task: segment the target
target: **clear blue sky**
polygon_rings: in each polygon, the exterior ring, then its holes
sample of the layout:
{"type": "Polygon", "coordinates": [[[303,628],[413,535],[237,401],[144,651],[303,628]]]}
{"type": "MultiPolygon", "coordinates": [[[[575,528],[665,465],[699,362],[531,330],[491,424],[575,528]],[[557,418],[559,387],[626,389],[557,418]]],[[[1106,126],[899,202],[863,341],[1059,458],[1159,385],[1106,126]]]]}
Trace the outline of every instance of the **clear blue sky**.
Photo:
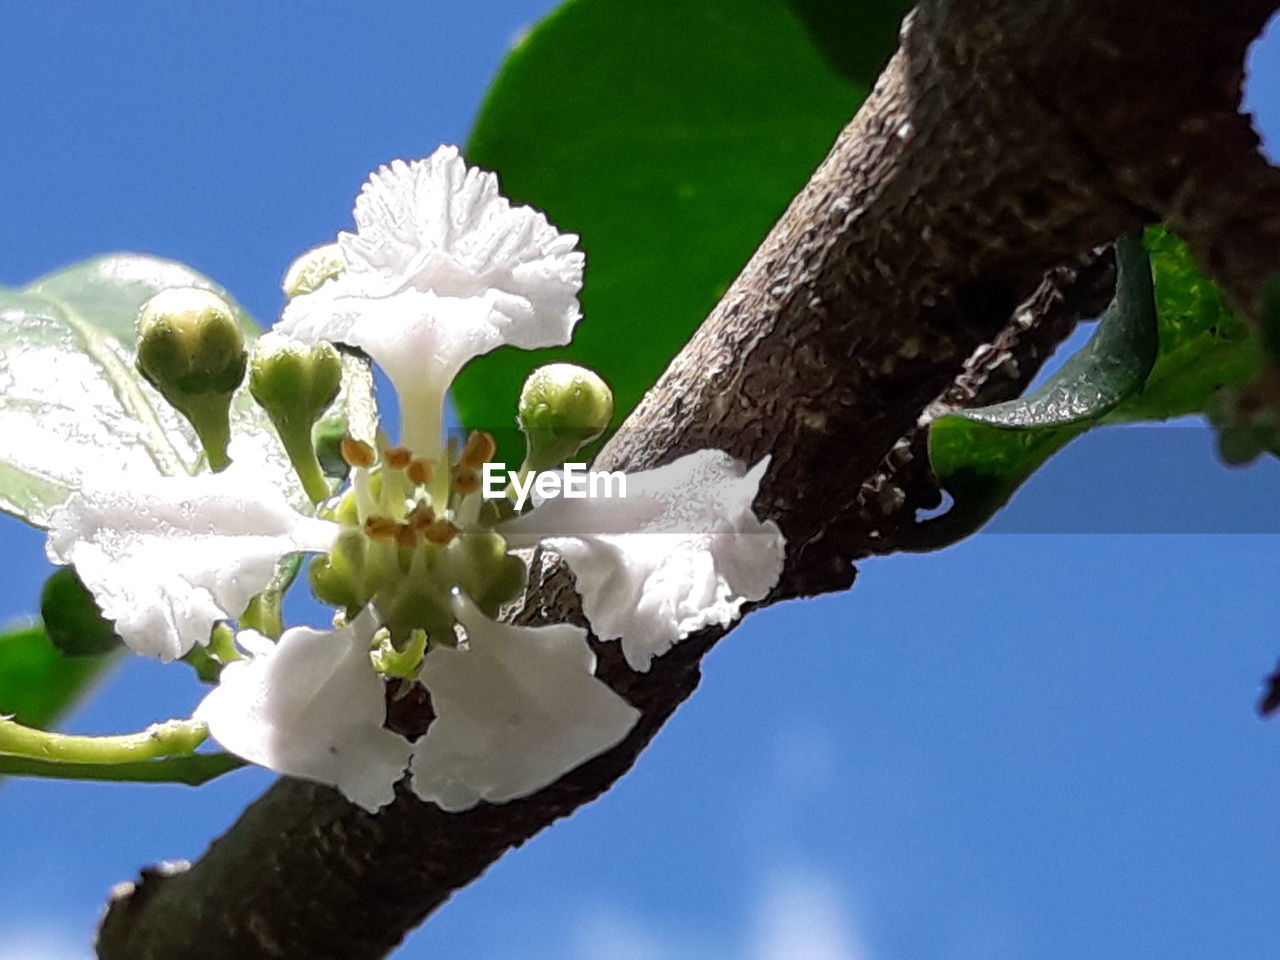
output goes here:
{"type": "MultiPolygon", "coordinates": [[[[709,656],[703,684],[617,789],[502,861],[407,942],[398,958],[625,960],[898,960],[1269,957],[1280,937],[1275,905],[1280,729],[1252,713],[1259,682],[1280,655],[1280,540],[1248,531],[1280,529],[1274,465],[1235,473],[1217,467],[1204,431],[1178,428],[1079,442],[1036,479],[1001,523],[1010,533],[982,535],[940,555],[871,561],[850,594],[761,611],[709,656]]],[[[330,2],[174,4],[151,0],[130,4],[0,4],[1,283],[15,285],[91,254],[127,248],[185,260],[227,285],[260,321],[279,309],[278,276],[290,257],[349,224],[350,198],[373,165],[463,140],[482,92],[511,38],[549,5],[535,0],[443,0],[364,7],[330,2]]],[[[8,781],[0,790],[0,960],[66,960],[88,956],[87,937],[109,887],[157,858],[195,858],[270,778],[243,771],[201,789],[8,781]]],[[[200,693],[184,669],[131,660],[69,722],[75,730],[115,732],[188,711],[200,693]]],[[[5,519],[0,619],[29,613],[45,570],[39,536],[5,519]]],[[[1257,58],[1251,101],[1280,144],[1280,35],[1257,58]]]]}

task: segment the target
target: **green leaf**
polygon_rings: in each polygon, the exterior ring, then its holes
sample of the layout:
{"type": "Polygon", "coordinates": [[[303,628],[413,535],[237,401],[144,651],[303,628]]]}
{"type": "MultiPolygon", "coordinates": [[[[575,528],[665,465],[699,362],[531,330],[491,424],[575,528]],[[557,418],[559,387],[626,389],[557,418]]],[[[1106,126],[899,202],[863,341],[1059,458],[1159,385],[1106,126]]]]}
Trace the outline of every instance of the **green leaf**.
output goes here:
{"type": "Polygon", "coordinates": [[[1036,391],[1026,397],[983,408],[961,411],[940,417],[931,424],[928,441],[930,460],[936,476],[955,501],[947,514],[917,524],[912,546],[924,550],[951,543],[975,531],[1006,503],[1016,489],[1058,449],[1102,419],[1140,389],[1156,362],[1159,340],[1151,270],[1142,242],[1134,236],[1117,241],[1119,272],[1116,296],[1089,342],[1036,391]]]}
{"type": "MultiPolygon", "coordinates": [[[[224,288],[183,264],[145,255],[118,253],[97,257],[41,277],[24,288],[25,292],[54,302],[81,317],[90,318],[97,330],[110,336],[122,344],[133,345],[136,319],[140,305],[161,290],[177,287],[197,287],[214,291],[235,305],[224,288]]],[[[237,306],[237,314],[247,337],[254,337],[259,332],[256,324],[237,306]]]]}
{"type": "Polygon", "coordinates": [[[66,656],[73,657],[98,656],[121,648],[122,641],[116,634],[112,623],[103,617],[92,595],[71,566],[57,568],[45,582],[40,599],[40,612],[45,632],[53,646],[66,656]]]}
{"type": "Polygon", "coordinates": [[[1260,342],[1228,308],[1224,294],[1200,272],[1184,243],[1162,226],[1149,228],[1143,237],[1151,259],[1159,326],[1159,352],[1155,365],[1141,389],[1108,415],[1106,423],[1121,423],[1160,420],[1211,410],[1216,392],[1223,386],[1249,381],[1261,366],[1260,342]]]}
{"type": "MultiPolygon", "coordinates": [[[[933,471],[955,502],[946,514],[917,524],[911,542],[916,549],[936,549],[974,532],[1007,501],[1018,487],[1056,451],[1084,431],[1099,425],[1159,420],[1216,409],[1227,388],[1251,381],[1262,367],[1262,343],[1229,311],[1223,293],[1199,271],[1185,245],[1160,225],[1147,229],[1140,245],[1131,237],[1116,242],[1120,268],[1117,296],[1091,341],[1037,392],[1024,399],[940,417],[931,425],[928,441],[933,471]]],[[[1254,435],[1237,430],[1224,446],[1224,458],[1244,462],[1273,445],[1269,426],[1260,445],[1254,435]]]]}
{"type": "Polygon", "coordinates": [[[859,105],[894,47],[897,25],[909,4],[895,0],[853,4],[822,0],[657,0],[640,4],[624,0],[570,0],[519,42],[500,71],[476,120],[467,151],[469,161],[499,172],[505,194],[541,209],[562,229],[580,233],[588,262],[582,300],[584,316],[570,347],[530,353],[507,348],[472,362],[455,383],[454,396],[464,424],[491,429],[512,424],[521,383],[534,365],[569,359],[598,370],[615,392],[615,423],[627,413],[708,313],[859,105]]]}
{"type": "MultiPolygon", "coordinates": [[[[0,452],[0,508],[38,526],[47,526],[52,510],[95,472],[173,475],[197,470],[200,463],[199,447],[190,425],[167,405],[134,369],[134,321],[140,305],[160,290],[177,286],[198,286],[230,298],[220,286],[184,265],[148,256],[122,253],[99,257],[43,277],[21,290],[0,289],[0,430],[6,441],[0,452]]],[[[232,404],[232,435],[256,448],[252,455],[303,503],[307,502],[267,419],[243,389],[232,404]]],[[[357,374],[335,406],[342,412],[373,406],[367,370],[357,374]]],[[[249,337],[257,332],[251,320],[236,308],[249,337]]]]}
{"type": "Polygon", "coordinates": [[[58,651],[40,625],[11,628],[0,635],[0,714],[10,715],[25,726],[47,729],[70,708],[90,683],[107,669],[116,659],[112,654],[70,657],[58,651]]]}

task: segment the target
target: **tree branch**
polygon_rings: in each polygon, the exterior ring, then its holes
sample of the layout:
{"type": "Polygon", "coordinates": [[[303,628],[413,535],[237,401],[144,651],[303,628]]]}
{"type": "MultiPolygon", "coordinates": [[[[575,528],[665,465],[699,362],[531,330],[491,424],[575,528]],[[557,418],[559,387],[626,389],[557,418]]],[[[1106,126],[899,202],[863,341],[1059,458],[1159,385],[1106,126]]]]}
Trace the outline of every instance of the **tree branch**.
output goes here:
{"type": "MultiPolygon", "coordinates": [[[[750,461],[774,455],[756,507],[779,522],[788,538],[788,566],[774,598],[844,589],[853,581],[855,558],[889,550],[931,488],[918,458],[899,463],[920,415],[942,394],[1008,367],[992,358],[1021,344],[1028,360],[1010,381],[1018,384],[1077,317],[1096,314],[1102,280],[1080,257],[1119,234],[1161,218],[1182,234],[1246,317],[1256,310],[1259,284],[1280,261],[1280,175],[1257,155],[1254,133],[1237,111],[1243,56],[1276,0],[926,0],[904,24],[901,45],[872,94],[710,317],[602,454],[599,463],[613,470],[646,468],[709,445],[750,461]],[[997,350],[978,351],[1005,331],[997,350]]],[[[373,958],[382,956],[431,911],[505,852],[610,787],[699,680],[699,659],[721,634],[710,630],[676,647],[643,676],[626,670],[615,644],[597,645],[600,676],[644,712],[626,741],[530,798],[450,816],[405,794],[380,815],[369,816],[326,788],[289,779],[278,782],[188,872],[151,872],[112,898],[97,944],[102,960],[237,957],[373,958]]],[[[577,615],[571,577],[549,560],[540,567],[525,621],[577,615]]]]}

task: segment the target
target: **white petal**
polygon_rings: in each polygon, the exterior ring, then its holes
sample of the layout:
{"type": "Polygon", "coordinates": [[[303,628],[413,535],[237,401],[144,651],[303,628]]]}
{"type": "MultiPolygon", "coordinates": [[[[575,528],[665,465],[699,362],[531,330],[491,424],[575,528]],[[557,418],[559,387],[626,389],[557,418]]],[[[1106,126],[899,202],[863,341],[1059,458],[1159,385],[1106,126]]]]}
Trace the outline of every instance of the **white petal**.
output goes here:
{"type": "Polygon", "coordinates": [[[626,475],[626,498],[552,499],[502,529],[512,546],[524,545],[536,536],[562,556],[574,572],[586,615],[600,639],[621,639],[625,659],[634,670],[647,672],[652,660],[692,633],[712,625],[726,626],[739,616],[743,603],[764,598],[782,573],[785,540],[775,522],[759,522],[751,507],[769,458],[765,458],[750,471],[721,451],[703,449],[658,469],[626,475]]]}
{"type": "Polygon", "coordinates": [[[193,715],[208,724],[212,736],[228,750],[252,762],[281,773],[336,786],[347,798],[372,812],[394,800],[394,785],[403,775],[409,763],[410,743],[383,727],[385,716],[384,685],[370,663],[369,649],[376,622],[366,610],[347,627],[330,632],[303,627],[289,628],[275,645],[249,630],[237,636],[244,646],[257,652],[253,657],[226,665],[217,686],[201,703],[193,715]]]}
{"type": "Polygon", "coordinates": [[[468,360],[506,343],[529,349],[568,343],[580,313],[577,296],[581,287],[584,255],[576,249],[577,235],[559,233],[542,214],[528,207],[513,207],[499,192],[496,175],[466,166],[455,147],[441,147],[429,158],[408,163],[398,160],[377,170],[363,188],[354,210],[357,233],[338,236],[348,269],[315,291],[292,299],[275,329],[286,335],[305,340],[326,339],[362,348],[382,366],[400,391],[415,377],[442,378],[441,391],[468,360]]]}
{"type": "Polygon", "coordinates": [[[417,795],[449,812],[469,809],[481,800],[498,803],[532,794],[625,738],[640,714],[594,675],[595,658],[586,642],[586,631],[566,623],[542,627],[515,627],[491,621],[466,600],[459,616],[469,635],[466,648],[434,648],[427,654],[422,676],[437,715],[414,748],[412,788],[417,795]]]}
{"type": "Polygon", "coordinates": [[[277,488],[249,464],[236,463],[220,474],[153,478],[135,473],[90,479],[51,516],[47,552],[53,563],[72,563],[121,637],[135,651],[169,660],[182,656],[197,643],[207,643],[214,622],[241,614],[251,598],[269,584],[278,559],[293,551],[326,551],[337,533],[337,525],[297,513],[277,488]]]}

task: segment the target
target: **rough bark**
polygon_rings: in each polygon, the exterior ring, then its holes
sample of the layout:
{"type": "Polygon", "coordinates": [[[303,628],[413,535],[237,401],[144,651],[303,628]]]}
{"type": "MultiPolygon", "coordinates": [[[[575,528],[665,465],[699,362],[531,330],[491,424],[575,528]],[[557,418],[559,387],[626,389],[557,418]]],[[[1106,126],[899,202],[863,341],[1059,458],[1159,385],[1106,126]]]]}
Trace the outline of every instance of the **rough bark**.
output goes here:
{"type": "MultiPolygon", "coordinates": [[[[901,45],[872,94],[710,317],[601,456],[610,469],[652,467],[698,447],[717,446],[749,461],[774,456],[756,507],[779,522],[788,538],[788,564],[775,598],[847,588],[858,556],[887,552],[932,488],[918,458],[903,458],[919,416],[946,390],[995,390],[1009,368],[1001,351],[1025,352],[1009,384],[1024,382],[1045,348],[1076,316],[1096,313],[1100,280],[1087,251],[1144,223],[1163,219],[1182,235],[1246,317],[1257,312],[1260,283],[1280,262],[1280,174],[1257,154],[1253,129],[1237,112],[1244,54],[1276,0],[925,0],[904,25],[901,45]],[[1001,335],[999,348],[978,349],[1001,335]]],[[[698,681],[700,657],[720,636],[710,631],[682,643],[643,676],[627,672],[614,645],[598,645],[601,676],[643,711],[643,720],[624,742],[531,798],[451,816],[404,796],[378,816],[367,815],[324,787],[288,780],[278,782],[189,870],[151,871],[113,896],[97,945],[103,960],[236,957],[374,958],[382,956],[438,905],[509,849],[609,788],[698,681]]],[[[571,578],[548,562],[523,619],[575,614],[571,578]]]]}

